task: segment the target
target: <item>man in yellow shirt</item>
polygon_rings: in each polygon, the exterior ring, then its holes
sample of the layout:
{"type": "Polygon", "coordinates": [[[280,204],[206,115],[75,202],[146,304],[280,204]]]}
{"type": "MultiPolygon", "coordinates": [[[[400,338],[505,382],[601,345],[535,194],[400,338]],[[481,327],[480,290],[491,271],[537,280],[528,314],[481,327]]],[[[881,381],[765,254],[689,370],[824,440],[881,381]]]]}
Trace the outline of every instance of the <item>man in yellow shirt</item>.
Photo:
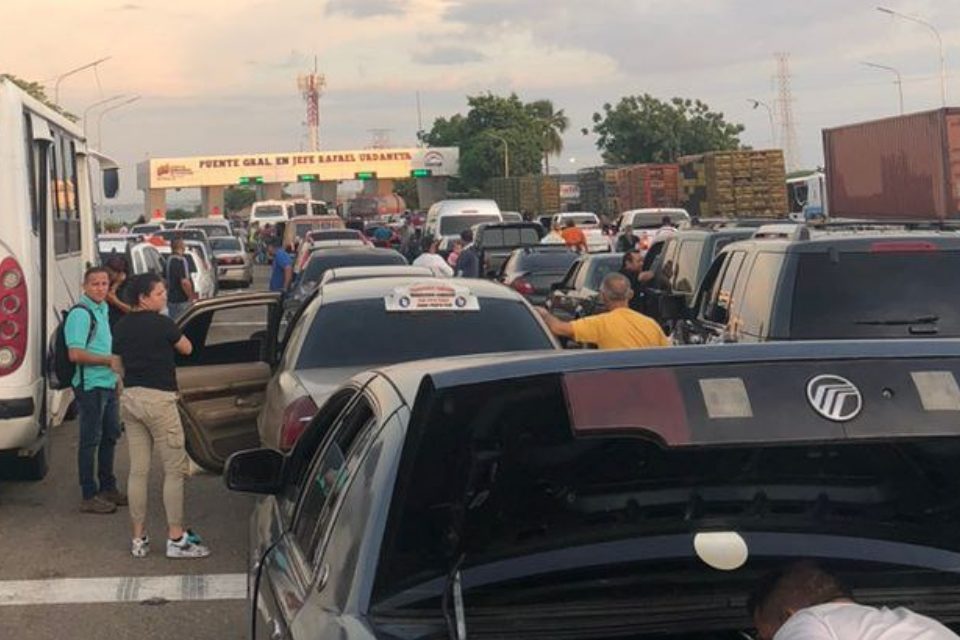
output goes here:
{"type": "Polygon", "coordinates": [[[629,308],[632,292],[628,278],[619,273],[610,273],[603,279],[600,295],[608,310],[604,313],[569,322],[565,322],[557,318],[544,309],[537,308],[538,312],[553,333],[558,336],[568,338],[580,343],[596,344],[599,349],[629,349],[670,346],[670,342],[656,321],[629,308]]]}

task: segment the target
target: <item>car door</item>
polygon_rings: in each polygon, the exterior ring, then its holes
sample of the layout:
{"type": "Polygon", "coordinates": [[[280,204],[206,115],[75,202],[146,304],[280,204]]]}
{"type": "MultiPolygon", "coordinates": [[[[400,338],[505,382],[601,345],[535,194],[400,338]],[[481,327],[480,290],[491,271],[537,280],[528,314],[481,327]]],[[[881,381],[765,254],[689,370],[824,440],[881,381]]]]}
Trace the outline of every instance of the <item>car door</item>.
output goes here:
{"type": "Polygon", "coordinates": [[[254,587],[253,628],[255,640],[291,638],[290,627],[312,594],[323,589],[331,578],[328,564],[322,561],[322,546],[356,470],[373,436],[395,409],[387,409],[368,393],[360,393],[339,416],[320,445],[300,485],[300,491],[291,524],[275,544],[268,549],[258,565],[258,575],[254,587]],[[389,412],[385,417],[380,414],[385,409],[389,412]]]}
{"type": "Polygon", "coordinates": [[[563,320],[568,320],[575,319],[575,310],[577,305],[574,297],[574,291],[580,273],[585,270],[586,259],[580,259],[571,266],[564,278],[552,292],[549,301],[549,306],[552,312],[559,318],[563,320]]]}
{"type": "Polygon", "coordinates": [[[219,472],[228,456],[235,451],[259,446],[256,422],[276,358],[281,309],[279,293],[256,293],[202,301],[191,307],[178,322],[182,332],[193,344],[193,352],[188,356],[177,356],[177,375],[179,391],[179,405],[189,451],[193,459],[206,469],[219,472]]]}
{"type": "Polygon", "coordinates": [[[711,271],[713,276],[698,305],[697,323],[702,342],[707,343],[734,341],[736,336],[730,332],[731,310],[734,302],[733,293],[746,256],[745,251],[735,251],[721,254],[722,264],[714,266],[719,268],[711,271]]]}

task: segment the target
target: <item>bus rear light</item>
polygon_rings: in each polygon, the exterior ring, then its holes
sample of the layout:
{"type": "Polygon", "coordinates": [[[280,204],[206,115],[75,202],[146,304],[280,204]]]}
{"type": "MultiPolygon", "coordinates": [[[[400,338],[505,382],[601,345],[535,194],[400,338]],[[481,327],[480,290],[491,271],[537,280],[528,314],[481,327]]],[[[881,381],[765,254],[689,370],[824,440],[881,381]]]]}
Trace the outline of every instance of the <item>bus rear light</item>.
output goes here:
{"type": "Polygon", "coordinates": [[[0,324],[0,376],[7,375],[18,369],[23,362],[28,340],[29,313],[27,288],[23,272],[17,261],[10,256],[0,262],[0,324]]]}

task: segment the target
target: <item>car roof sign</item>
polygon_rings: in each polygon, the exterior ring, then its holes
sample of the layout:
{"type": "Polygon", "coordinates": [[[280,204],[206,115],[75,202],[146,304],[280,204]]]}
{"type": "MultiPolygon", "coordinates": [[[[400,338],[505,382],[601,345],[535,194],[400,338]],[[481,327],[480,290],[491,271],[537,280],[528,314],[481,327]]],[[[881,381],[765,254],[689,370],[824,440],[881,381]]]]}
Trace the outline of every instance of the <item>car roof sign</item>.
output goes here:
{"type": "Polygon", "coordinates": [[[440,283],[422,283],[396,288],[385,297],[385,307],[388,312],[408,312],[441,311],[473,312],[480,310],[479,300],[467,287],[440,283]]]}

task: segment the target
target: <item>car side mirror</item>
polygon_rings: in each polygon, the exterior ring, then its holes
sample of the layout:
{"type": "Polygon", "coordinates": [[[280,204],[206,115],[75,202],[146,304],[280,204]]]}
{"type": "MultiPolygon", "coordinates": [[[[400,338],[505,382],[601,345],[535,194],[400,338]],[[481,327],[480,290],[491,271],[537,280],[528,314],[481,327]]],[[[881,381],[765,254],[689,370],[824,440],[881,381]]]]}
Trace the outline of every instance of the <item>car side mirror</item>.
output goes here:
{"type": "Polygon", "coordinates": [[[115,198],[119,190],[119,168],[108,168],[103,170],[102,179],[103,177],[103,187],[104,197],[107,199],[115,198]]]}
{"type": "Polygon", "coordinates": [[[686,302],[686,297],[682,294],[666,294],[660,297],[659,304],[659,313],[661,321],[668,322],[683,320],[690,318],[690,312],[686,302]]]}
{"type": "Polygon", "coordinates": [[[270,495],[278,494],[282,488],[283,469],[285,458],[283,454],[273,449],[260,448],[235,452],[228,459],[225,466],[224,477],[228,489],[234,491],[270,495]]]}

